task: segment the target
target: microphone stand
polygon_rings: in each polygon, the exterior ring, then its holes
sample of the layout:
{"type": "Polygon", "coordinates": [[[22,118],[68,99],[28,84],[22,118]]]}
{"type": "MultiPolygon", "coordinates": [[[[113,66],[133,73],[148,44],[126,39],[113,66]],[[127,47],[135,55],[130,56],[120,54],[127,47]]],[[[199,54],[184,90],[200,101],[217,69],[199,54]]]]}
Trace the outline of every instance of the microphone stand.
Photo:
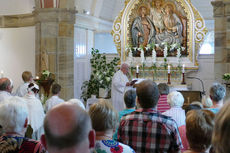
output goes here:
{"type": "Polygon", "coordinates": [[[200,81],[202,86],[202,90],[201,94],[204,95],[206,95],[204,88],[204,84],[202,80],[200,78],[194,77],[186,77],[189,79],[196,79],[200,81]]]}

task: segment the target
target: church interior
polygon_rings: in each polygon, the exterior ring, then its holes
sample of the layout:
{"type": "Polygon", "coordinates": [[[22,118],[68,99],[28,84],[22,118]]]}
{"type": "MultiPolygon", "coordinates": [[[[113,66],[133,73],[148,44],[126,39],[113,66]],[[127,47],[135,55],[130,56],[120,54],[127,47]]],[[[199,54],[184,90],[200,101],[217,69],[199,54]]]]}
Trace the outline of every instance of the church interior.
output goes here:
{"type": "MultiPolygon", "coordinates": [[[[113,101],[115,96],[123,99],[124,92],[130,88],[135,88],[135,84],[144,80],[152,80],[158,85],[162,83],[167,84],[170,92],[179,91],[184,97],[184,108],[194,102],[200,102],[201,106],[209,97],[213,84],[218,83],[225,88],[225,100],[229,99],[230,81],[230,37],[228,37],[230,26],[230,6],[228,0],[0,0],[0,78],[9,78],[13,84],[12,95],[17,92],[18,87],[23,84],[22,73],[27,70],[32,74],[34,81],[40,87],[39,96],[44,106],[47,99],[51,97],[53,90],[51,89],[53,84],[57,84],[61,86],[60,98],[66,101],[77,99],[83,103],[83,108],[88,109],[94,99],[105,98],[113,101]],[[122,78],[116,82],[123,83],[122,93],[116,95],[112,92],[116,89],[114,78],[119,69],[128,77],[122,78]]],[[[135,152],[149,152],[141,151],[134,147],[135,152]]],[[[124,109],[116,108],[115,110],[120,111],[124,109]]]]}

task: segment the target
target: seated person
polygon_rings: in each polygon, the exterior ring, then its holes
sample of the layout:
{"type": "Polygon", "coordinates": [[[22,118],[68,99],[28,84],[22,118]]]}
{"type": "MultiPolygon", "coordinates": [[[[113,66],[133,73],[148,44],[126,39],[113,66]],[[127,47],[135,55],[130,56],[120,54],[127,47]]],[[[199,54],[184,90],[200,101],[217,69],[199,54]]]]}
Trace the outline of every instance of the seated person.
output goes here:
{"type": "Polygon", "coordinates": [[[172,117],[176,122],[178,126],[179,127],[183,125],[185,125],[185,112],[182,108],[182,107],[184,103],[184,98],[183,96],[180,92],[174,91],[170,93],[167,97],[167,101],[171,107],[170,109],[163,113],[164,115],[172,117]]]}
{"type": "Polygon", "coordinates": [[[215,153],[229,153],[230,151],[230,145],[229,141],[230,135],[230,102],[228,101],[227,101],[216,116],[215,121],[215,125],[213,131],[212,139],[212,143],[215,153]]]}
{"type": "Polygon", "coordinates": [[[42,135],[41,140],[43,145],[45,146],[49,153],[91,153],[91,152],[95,145],[95,132],[96,131],[92,130],[91,121],[89,115],[82,109],[77,105],[76,104],[66,103],[62,103],[52,108],[46,115],[44,122],[45,135],[42,135]]]}
{"type": "Polygon", "coordinates": [[[41,101],[35,96],[37,96],[39,92],[39,88],[38,85],[34,84],[35,83],[30,83],[28,86],[28,93],[23,97],[26,101],[29,111],[29,118],[28,123],[31,127],[33,130],[32,138],[38,140],[44,132],[43,125],[43,121],[45,116],[43,107],[41,101]]]}
{"type": "Polygon", "coordinates": [[[114,109],[110,103],[103,99],[100,99],[98,103],[92,104],[89,110],[89,114],[91,118],[92,122],[93,129],[96,131],[96,143],[95,152],[100,153],[112,153],[116,152],[123,153],[131,153],[135,152],[128,146],[112,139],[113,131],[115,130],[117,123],[117,118],[118,120],[117,114],[114,110],[114,109]]]}
{"type": "Polygon", "coordinates": [[[61,90],[61,86],[58,84],[54,84],[52,87],[52,97],[49,98],[46,102],[46,112],[47,112],[53,107],[56,105],[61,103],[65,101],[64,100],[59,98],[59,95],[61,90]]]}
{"type": "Polygon", "coordinates": [[[159,93],[157,85],[153,81],[149,80],[144,80],[137,85],[136,94],[137,92],[137,104],[142,108],[137,109],[133,112],[122,117],[118,130],[118,141],[124,143],[130,146],[134,149],[136,153],[142,153],[149,152],[147,153],[164,152],[179,152],[182,147],[181,141],[176,122],[168,116],[163,115],[156,110],[157,105],[159,97],[159,93]]]}
{"type": "Polygon", "coordinates": [[[5,78],[0,78],[0,102],[12,97],[11,93],[13,88],[13,83],[11,79],[5,78]]]}
{"type": "Polygon", "coordinates": [[[158,101],[157,108],[158,111],[162,113],[165,112],[165,111],[170,109],[170,106],[167,102],[167,96],[169,93],[169,86],[165,83],[160,83],[158,86],[159,91],[160,95],[160,97],[158,101]]]}
{"type": "Polygon", "coordinates": [[[26,103],[22,98],[17,97],[13,97],[9,99],[8,99],[0,104],[0,125],[2,126],[3,130],[3,134],[0,138],[0,149],[1,153],[44,153],[46,152],[42,145],[39,141],[37,141],[30,139],[24,137],[27,128],[28,122],[29,113],[28,110],[26,103]]]}
{"type": "Polygon", "coordinates": [[[188,143],[189,141],[190,150],[188,150],[184,153],[202,153],[209,152],[211,145],[212,134],[214,126],[214,120],[215,114],[212,112],[208,110],[192,110],[188,112],[186,120],[186,132],[188,143]]]}
{"type": "MultiPolygon", "coordinates": [[[[181,149],[182,152],[189,149],[189,145],[186,134],[186,125],[183,125],[179,127],[179,131],[181,138],[183,146],[183,149],[181,149]]],[[[200,102],[193,102],[185,108],[185,116],[189,111],[194,110],[199,110],[203,108],[200,102]]]]}
{"type": "MultiPolygon", "coordinates": [[[[126,92],[124,96],[124,99],[126,107],[126,109],[123,109],[125,110],[119,112],[119,117],[118,122],[120,122],[120,120],[124,115],[132,113],[134,110],[135,112],[136,100],[136,91],[134,90],[130,90],[126,91],[126,92]]],[[[116,140],[117,140],[117,130],[119,129],[116,129],[116,131],[113,136],[113,139],[116,140]]]]}
{"type": "Polygon", "coordinates": [[[24,83],[19,86],[16,91],[15,95],[20,97],[24,97],[27,93],[28,92],[27,89],[29,84],[33,82],[33,77],[31,72],[29,71],[24,71],[22,74],[22,78],[24,82],[24,83]]]}
{"type": "Polygon", "coordinates": [[[224,98],[226,94],[226,90],[224,86],[218,83],[215,83],[210,89],[209,94],[210,92],[210,99],[211,99],[213,104],[210,108],[206,108],[206,109],[211,111],[216,114],[218,113],[221,108],[222,107],[224,98]]]}

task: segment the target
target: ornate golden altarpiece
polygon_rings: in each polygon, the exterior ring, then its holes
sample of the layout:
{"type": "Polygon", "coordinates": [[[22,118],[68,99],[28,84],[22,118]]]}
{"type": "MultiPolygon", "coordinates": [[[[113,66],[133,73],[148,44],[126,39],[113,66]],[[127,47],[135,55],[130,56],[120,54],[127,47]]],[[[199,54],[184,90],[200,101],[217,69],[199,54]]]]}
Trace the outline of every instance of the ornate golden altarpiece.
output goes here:
{"type": "MultiPolygon", "coordinates": [[[[183,45],[184,45],[186,49],[185,54],[182,54],[180,61],[181,61],[181,64],[185,64],[186,70],[198,69],[199,65],[197,59],[199,49],[202,43],[207,32],[207,28],[205,27],[205,23],[199,12],[197,10],[192,4],[190,0],[161,0],[163,4],[162,7],[163,7],[165,3],[170,3],[174,5],[174,9],[181,14],[186,18],[186,32],[185,36],[186,41],[183,45]]],[[[150,6],[157,0],[125,0],[125,5],[123,9],[116,18],[113,25],[112,35],[118,52],[121,58],[121,62],[127,62],[128,56],[126,47],[131,43],[132,45],[132,25],[136,17],[138,17],[138,9],[141,5],[150,6]],[[151,2],[151,5],[147,4],[151,2]]],[[[177,66],[177,61],[175,56],[168,56],[167,59],[167,63],[173,66],[177,66]]],[[[134,57],[133,66],[137,65],[141,65],[141,61],[140,57],[134,57]]],[[[157,55],[157,61],[158,65],[165,63],[164,58],[157,55]]],[[[151,57],[145,57],[146,61],[146,67],[151,66],[151,57]]]]}

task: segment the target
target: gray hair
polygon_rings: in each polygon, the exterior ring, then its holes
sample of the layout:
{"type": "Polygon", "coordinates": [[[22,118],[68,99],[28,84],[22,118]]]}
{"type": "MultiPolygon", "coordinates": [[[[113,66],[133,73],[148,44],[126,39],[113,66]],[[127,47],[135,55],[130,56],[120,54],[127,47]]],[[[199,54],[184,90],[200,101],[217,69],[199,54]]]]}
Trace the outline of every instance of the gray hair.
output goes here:
{"type": "Polygon", "coordinates": [[[218,83],[217,83],[213,84],[213,85],[210,89],[210,96],[213,101],[218,102],[224,99],[226,92],[226,90],[224,86],[218,83]]]}
{"type": "Polygon", "coordinates": [[[158,86],[159,91],[160,95],[166,94],[165,95],[169,94],[169,86],[165,83],[160,83],[158,86]]]}
{"type": "Polygon", "coordinates": [[[12,81],[10,79],[6,78],[1,78],[0,81],[0,90],[4,91],[8,89],[8,87],[12,87],[13,85],[12,81]]]}
{"type": "Polygon", "coordinates": [[[134,90],[129,90],[125,92],[124,97],[125,104],[127,108],[130,108],[135,107],[136,99],[136,91],[134,90]]]}
{"type": "Polygon", "coordinates": [[[23,98],[17,97],[13,97],[4,101],[0,104],[0,124],[2,127],[4,132],[15,132],[19,133],[23,131],[25,123],[25,121],[28,117],[28,108],[23,98]]]}
{"type": "Polygon", "coordinates": [[[178,106],[182,107],[184,103],[184,97],[183,96],[180,92],[174,91],[170,93],[169,94],[167,97],[167,101],[171,107],[178,106]]]}

